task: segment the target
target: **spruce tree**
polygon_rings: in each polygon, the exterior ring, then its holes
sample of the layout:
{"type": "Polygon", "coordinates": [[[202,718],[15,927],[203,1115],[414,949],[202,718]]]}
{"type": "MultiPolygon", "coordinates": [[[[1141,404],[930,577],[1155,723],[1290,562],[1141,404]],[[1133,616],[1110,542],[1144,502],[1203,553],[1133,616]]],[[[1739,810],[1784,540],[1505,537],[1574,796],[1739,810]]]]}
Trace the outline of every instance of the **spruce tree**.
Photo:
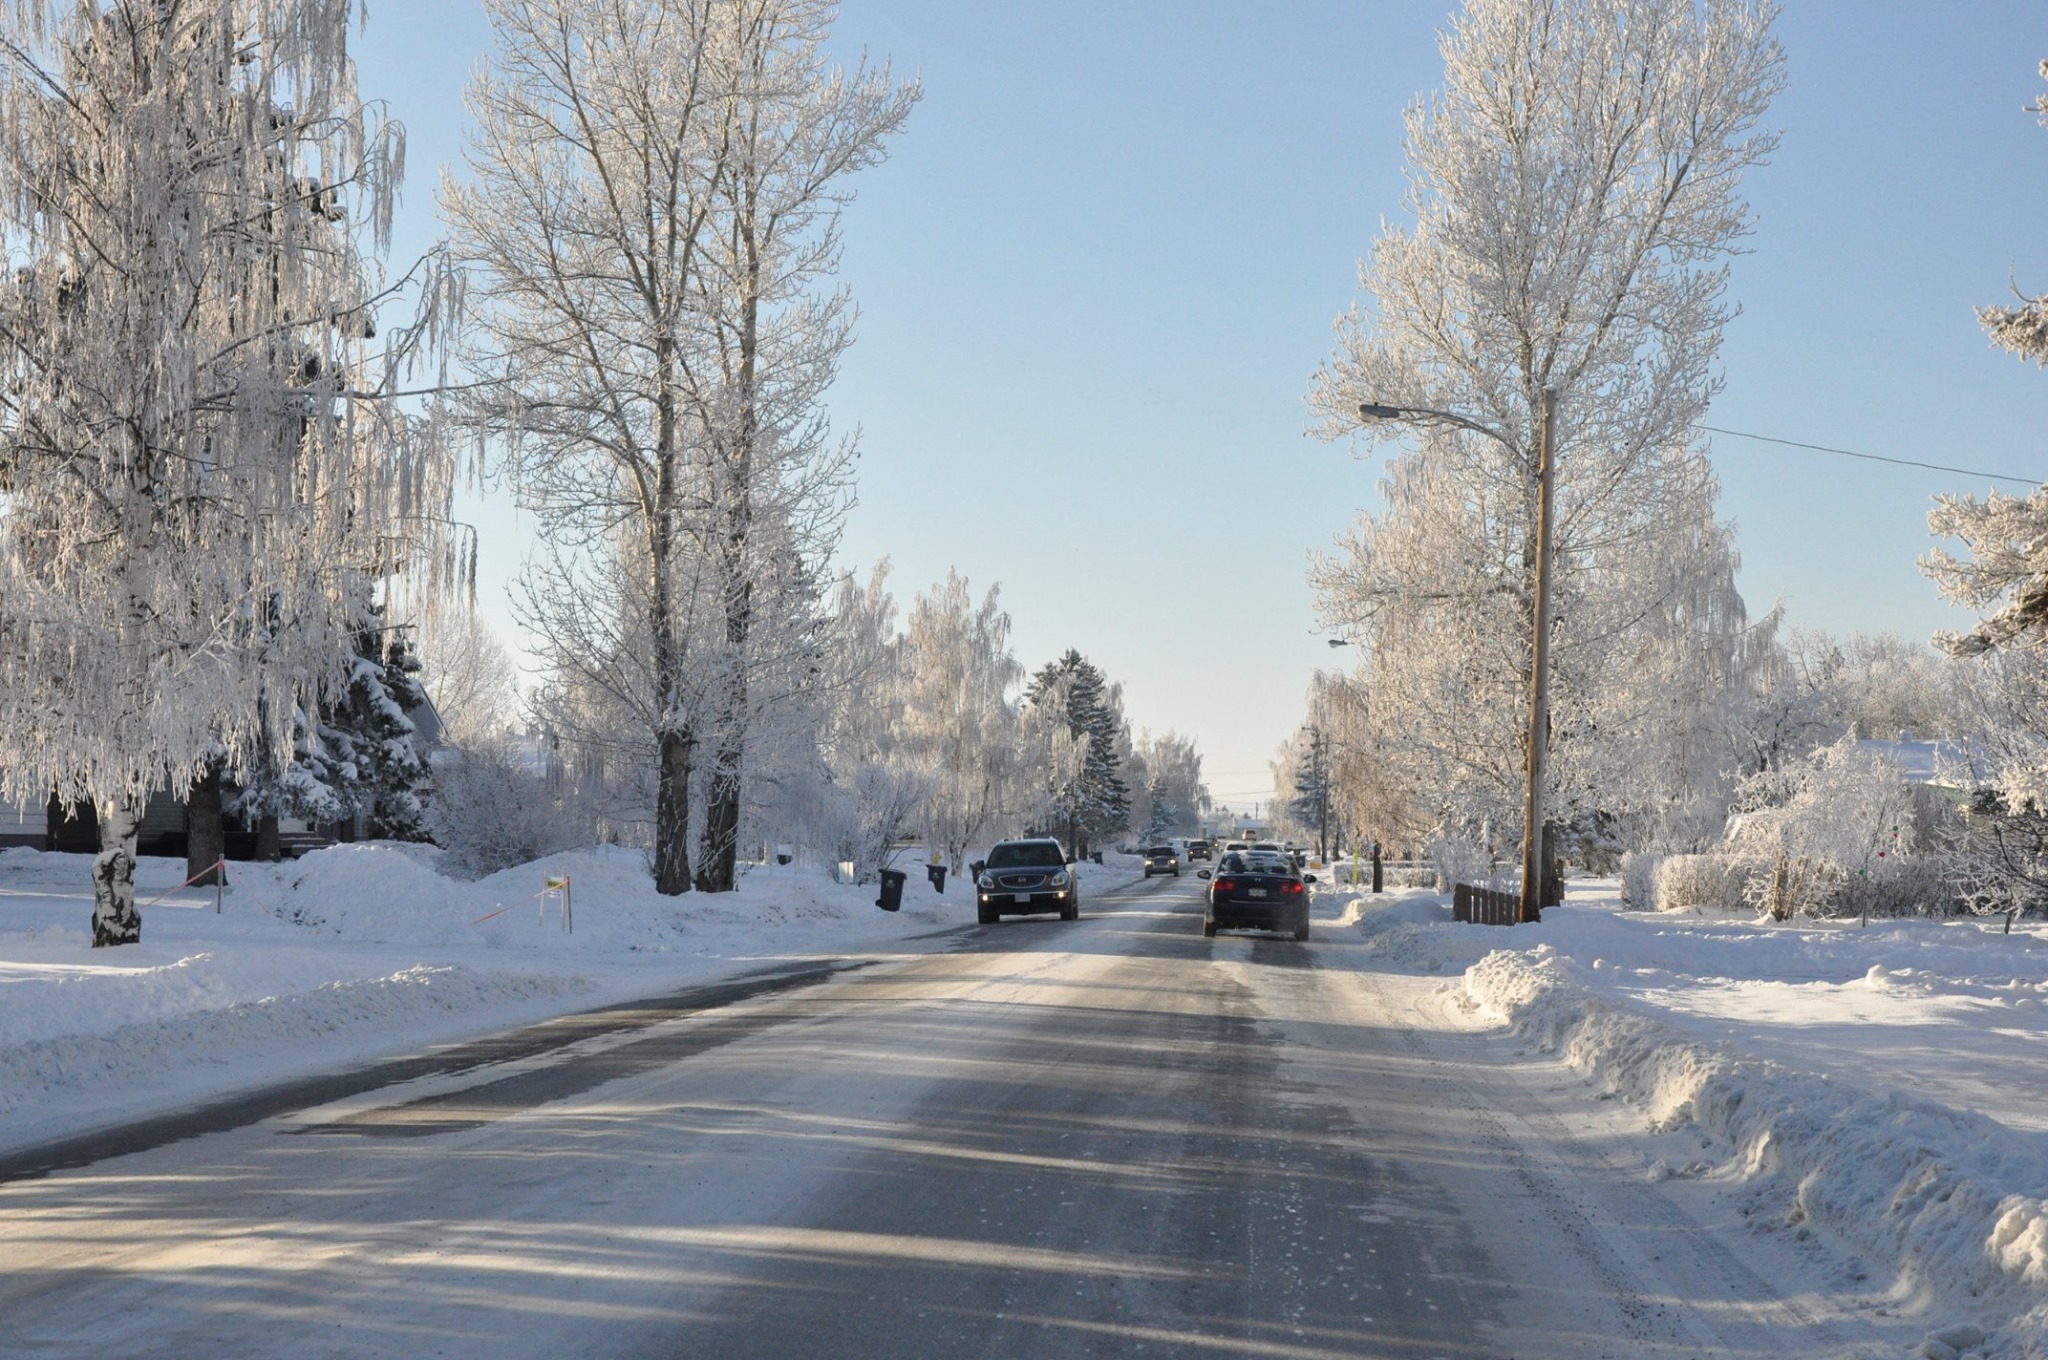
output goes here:
{"type": "Polygon", "coordinates": [[[1100,670],[1071,648],[1057,661],[1049,664],[1033,675],[1025,694],[1031,704],[1056,706],[1075,738],[1086,738],[1086,757],[1075,780],[1053,792],[1054,815],[1065,827],[1070,850],[1078,856],[1086,853],[1091,842],[1127,828],[1130,811],[1130,792],[1120,773],[1117,740],[1123,724],[1110,689],[1100,670]]]}

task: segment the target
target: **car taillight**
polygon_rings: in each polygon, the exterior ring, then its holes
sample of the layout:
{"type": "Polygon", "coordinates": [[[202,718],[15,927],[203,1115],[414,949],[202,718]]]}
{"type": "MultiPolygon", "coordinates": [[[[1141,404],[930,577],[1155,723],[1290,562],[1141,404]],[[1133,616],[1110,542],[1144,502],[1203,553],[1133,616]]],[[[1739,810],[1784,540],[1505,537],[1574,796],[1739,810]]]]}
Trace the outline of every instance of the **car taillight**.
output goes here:
{"type": "Polygon", "coordinates": [[[1226,878],[1215,878],[1212,882],[1214,889],[1220,892],[1227,892],[1234,891],[1237,885],[1234,879],[1226,878]]]}
{"type": "Polygon", "coordinates": [[[1282,888],[1283,893],[1294,894],[1300,894],[1303,890],[1303,884],[1298,881],[1294,881],[1290,880],[1283,883],[1282,888]]]}

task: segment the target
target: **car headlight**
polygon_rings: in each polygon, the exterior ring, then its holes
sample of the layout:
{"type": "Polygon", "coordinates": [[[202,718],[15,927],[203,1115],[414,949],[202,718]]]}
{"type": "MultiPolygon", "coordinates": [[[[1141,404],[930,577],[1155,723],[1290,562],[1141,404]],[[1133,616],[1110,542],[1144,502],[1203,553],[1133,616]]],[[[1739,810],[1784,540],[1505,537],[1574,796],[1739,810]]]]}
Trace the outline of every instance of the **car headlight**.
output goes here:
{"type": "Polygon", "coordinates": [[[1050,884],[1055,887],[1065,887],[1070,881],[1070,875],[1064,871],[1060,871],[1053,874],[1050,880],[1050,884]]]}
{"type": "Polygon", "coordinates": [[[977,881],[978,887],[983,890],[990,890],[994,889],[996,885],[994,877],[989,874],[985,873],[980,875],[977,881]]]}

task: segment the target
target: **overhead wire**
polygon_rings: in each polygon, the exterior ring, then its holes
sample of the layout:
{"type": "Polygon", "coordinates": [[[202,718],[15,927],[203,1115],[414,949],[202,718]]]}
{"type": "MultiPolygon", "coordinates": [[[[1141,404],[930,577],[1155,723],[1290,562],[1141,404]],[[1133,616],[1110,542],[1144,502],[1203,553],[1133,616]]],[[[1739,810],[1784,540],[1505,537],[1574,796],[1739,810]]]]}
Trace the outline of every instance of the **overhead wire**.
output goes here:
{"type": "Polygon", "coordinates": [[[2029,478],[1942,465],[1781,438],[1702,424],[1701,429],[1714,433],[1780,445],[1830,453],[1870,461],[1951,473],[2025,485],[2042,485],[2048,478],[2040,477],[2029,478]]]}

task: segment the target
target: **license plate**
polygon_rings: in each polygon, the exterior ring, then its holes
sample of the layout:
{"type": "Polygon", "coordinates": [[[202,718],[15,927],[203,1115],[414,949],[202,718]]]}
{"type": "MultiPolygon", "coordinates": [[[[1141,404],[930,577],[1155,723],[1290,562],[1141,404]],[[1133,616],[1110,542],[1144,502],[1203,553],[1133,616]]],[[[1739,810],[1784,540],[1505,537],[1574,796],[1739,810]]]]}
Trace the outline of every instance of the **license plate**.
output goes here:
{"type": "Polygon", "coordinates": [[[1262,888],[1251,888],[1247,890],[1247,896],[1254,898],[1263,898],[1267,896],[1267,890],[1262,888]]]}
{"type": "Polygon", "coordinates": [[[1028,903],[1034,894],[1021,892],[1013,894],[1013,901],[1019,903],[1028,903]]]}

